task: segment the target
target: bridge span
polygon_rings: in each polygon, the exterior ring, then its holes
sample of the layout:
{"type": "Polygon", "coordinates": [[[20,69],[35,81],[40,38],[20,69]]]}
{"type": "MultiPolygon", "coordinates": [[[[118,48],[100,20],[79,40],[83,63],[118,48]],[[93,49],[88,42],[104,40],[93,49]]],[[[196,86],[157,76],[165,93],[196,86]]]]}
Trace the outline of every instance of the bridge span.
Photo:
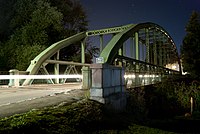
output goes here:
{"type": "MultiPolygon", "coordinates": [[[[175,75],[181,75],[181,67],[180,60],[176,46],[170,34],[162,27],[157,24],[149,22],[145,22],[147,23],[131,24],[127,25],[88,31],[78,33],[70,37],[53,44],[42,52],[31,61],[27,70],[11,70],[10,73],[12,77],[19,76],[26,76],[22,78],[9,78],[9,86],[25,86],[40,82],[39,74],[44,79],[46,83],[59,84],[66,83],[70,79],[66,76],[76,75],[75,80],[81,83],[83,89],[90,89],[90,98],[103,103],[110,102],[111,99],[106,99],[116,94],[123,94],[126,87],[135,87],[152,84],[162,81],[163,78],[175,75]],[[80,47],[81,62],[67,61],[62,61],[60,58],[60,50],[78,43],[80,47]],[[99,56],[93,64],[89,64],[85,62],[86,45],[90,42],[87,40],[94,41],[95,46],[99,46],[100,52],[99,56]]],[[[1,76],[2,80],[9,76],[1,76]]]]}

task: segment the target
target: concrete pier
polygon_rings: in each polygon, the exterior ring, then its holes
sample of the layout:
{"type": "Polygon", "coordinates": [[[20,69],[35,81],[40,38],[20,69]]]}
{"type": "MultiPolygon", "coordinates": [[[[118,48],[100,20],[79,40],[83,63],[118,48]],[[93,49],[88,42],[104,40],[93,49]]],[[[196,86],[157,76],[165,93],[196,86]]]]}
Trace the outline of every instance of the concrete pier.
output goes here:
{"type": "Polygon", "coordinates": [[[90,91],[90,99],[95,100],[101,103],[105,104],[105,105],[108,109],[112,109],[118,112],[122,111],[125,109],[126,105],[125,83],[124,73],[125,74],[124,68],[120,67],[118,67],[106,64],[92,64],[90,67],[92,71],[92,81],[90,91]]]}

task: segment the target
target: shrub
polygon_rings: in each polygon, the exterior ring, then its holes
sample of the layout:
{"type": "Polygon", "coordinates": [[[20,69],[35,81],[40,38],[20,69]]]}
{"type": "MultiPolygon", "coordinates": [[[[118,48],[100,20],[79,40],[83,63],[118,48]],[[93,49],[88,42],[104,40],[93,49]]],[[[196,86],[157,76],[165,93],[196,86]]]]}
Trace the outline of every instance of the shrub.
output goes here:
{"type": "Polygon", "coordinates": [[[145,94],[144,90],[140,88],[133,88],[135,89],[130,89],[128,90],[129,94],[128,100],[127,103],[128,103],[127,106],[127,112],[128,112],[132,114],[133,114],[136,120],[144,120],[142,119],[146,118],[148,112],[146,108],[146,104],[144,96],[145,94]]]}

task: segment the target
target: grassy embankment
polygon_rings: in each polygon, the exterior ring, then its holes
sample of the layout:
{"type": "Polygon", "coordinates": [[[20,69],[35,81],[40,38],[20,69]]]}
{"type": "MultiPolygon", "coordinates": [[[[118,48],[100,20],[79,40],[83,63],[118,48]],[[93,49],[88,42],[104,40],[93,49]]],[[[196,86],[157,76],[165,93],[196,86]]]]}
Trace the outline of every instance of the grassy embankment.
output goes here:
{"type": "Polygon", "coordinates": [[[129,92],[128,105],[127,110],[123,113],[118,114],[109,112],[104,109],[103,105],[96,102],[92,101],[86,99],[72,104],[65,104],[53,107],[50,107],[38,110],[34,110],[27,113],[13,116],[6,118],[0,119],[0,133],[4,134],[8,133],[12,134],[17,133],[21,134],[22,133],[51,133],[55,134],[70,133],[120,133],[129,133],[154,134],[161,133],[159,134],[172,133],[198,133],[200,132],[198,116],[199,94],[199,85],[183,82],[173,80],[153,86],[145,87],[146,88],[130,89],[129,92]],[[188,117],[182,116],[185,113],[190,111],[190,105],[188,100],[192,94],[194,98],[195,106],[193,115],[189,115],[188,117]]]}

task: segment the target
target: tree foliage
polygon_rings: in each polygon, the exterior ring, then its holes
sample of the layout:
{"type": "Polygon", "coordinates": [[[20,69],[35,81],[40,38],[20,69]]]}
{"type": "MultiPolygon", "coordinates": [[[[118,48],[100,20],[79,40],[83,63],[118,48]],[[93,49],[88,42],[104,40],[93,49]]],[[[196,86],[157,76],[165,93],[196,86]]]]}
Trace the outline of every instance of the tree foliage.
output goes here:
{"type": "Polygon", "coordinates": [[[183,66],[184,71],[189,73],[192,77],[196,78],[200,78],[200,72],[199,68],[200,64],[200,18],[199,13],[195,12],[193,12],[188,23],[186,27],[186,31],[187,33],[185,37],[184,38],[183,43],[181,47],[181,51],[183,66]]]}
{"type": "MultiPolygon", "coordinates": [[[[47,47],[56,42],[62,39],[66,38],[79,32],[87,30],[87,17],[85,12],[79,1],[75,0],[15,0],[11,0],[3,1],[5,0],[0,0],[0,5],[1,9],[0,16],[0,51],[0,70],[8,70],[14,68],[21,70],[26,70],[31,60],[47,47]],[[11,8],[13,10],[7,10],[11,8]]],[[[62,57],[69,57],[71,58],[80,51],[80,45],[76,44],[71,47],[65,48],[61,53],[61,59],[63,59],[62,57]],[[72,52],[67,54],[66,51],[72,52]]],[[[97,49],[89,44],[91,50],[89,50],[94,52],[94,50],[97,49]]],[[[92,56],[88,57],[91,59],[92,56]]]]}

